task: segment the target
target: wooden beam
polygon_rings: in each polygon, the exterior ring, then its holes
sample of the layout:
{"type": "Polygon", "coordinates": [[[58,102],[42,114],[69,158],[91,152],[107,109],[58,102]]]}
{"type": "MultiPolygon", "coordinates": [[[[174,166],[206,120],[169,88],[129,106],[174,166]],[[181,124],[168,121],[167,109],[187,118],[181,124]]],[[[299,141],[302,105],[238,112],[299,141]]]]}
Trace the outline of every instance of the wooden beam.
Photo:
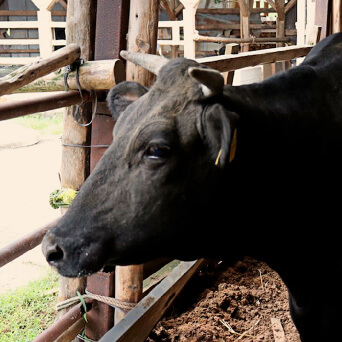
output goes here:
{"type": "MultiPolygon", "coordinates": [[[[78,44],[81,48],[82,53],[81,56],[85,61],[93,60],[95,23],[96,7],[96,0],[68,0],[68,14],[66,34],[67,44],[78,44]]],[[[89,149],[75,148],[69,148],[65,147],[62,151],[61,178],[61,187],[79,189],[89,174],[89,149]]],[[[62,139],[65,144],[90,145],[90,126],[82,126],[78,123],[86,123],[90,122],[92,115],[92,103],[87,103],[78,107],[77,118],[73,117],[76,109],[73,105],[65,110],[64,126],[62,139]]],[[[71,279],[60,276],[59,285],[59,301],[65,300],[71,297],[75,296],[76,290],[83,294],[86,284],[86,278],[79,278],[71,279]]],[[[58,315],[62,315],[66,310],[62,310],[58,315]]]]}
{"type": "Polygon", "coordinates": [[[67,11],[58,11],[52,10],[51,12],[51,16],[65,16],[67,15],[67,11]]]}
{"type": "MultiPolygon", "coordinates": [[[[138,303],[142,297],[143,287],[143,265],[132,265],[130,266],[116,266],[115,275],[115,298],[121,300],[125,302],[134,303],[138,303]]],[[[115,309],[115,324],[117,324],[125,317],[127,313],[119,309],[115,309]]]]}
{"type": "Polygon", "coordinates": [[[57,2],[59,2],[59,0],[52,0],[49,5],[48,5],[46,9],[50,11],[51,11],[53,7],[54,7],[57,2]]]}
{"type": "MultiPolygon", "coordinates": [[[[285,36],[285,0],[274,0],[277,12],[277,22],[276,37],[279,38],[284,38],[285,36]]],[[[278,42],[277,47],[281,47],[285,45],[283,43],[279,43],[278,42]]]]}
{"type": "MultiPolygon", "coordinates": [[[[179,46],[175,45],[172,45],[171,48],[171,58],[175,58],[179,57],[179,46]]],[[[175,0],[170,0],[170,6],[172,11],[176,21],[177,20],[178,20],[176,13],[176,5],[177,1],[175,0]]],[[[176,30],[172,32],[172,37],[174,40],[174,36],[180,36],[180,30],[176,30]]]]}
{"type": "Polygon", "coordinates": [[[0,16],[37,16],[37,11],[27,10],[0,10],[0,16]]]}
{"type": "Polygon", "coordinates": [[[175,16],[178,17],[182,12],[184,8],[184,5],[180,3],[177,7],[176,6],[174,13],[175,11],[175,16]]]}
{"type": "Polygon", "coordinates": [[[274,63],[278,61],[283,61],[290,60],[296,58],[305,56],[309,53],[313,46],[291,46],[289,47],[285,47],[270,49],[241,53],[237,55],[208,57],[196,59],[196,61],[207,66],[222,72],[240,69],[241,68],[259,65],[261,64],[274,63]]]}
{"type": "Polygon", "coordinates": [[[297,4],[297,0],[290,0],[289,2],[285,4],[285,14],[287,14],[290,10],[291,9],[297,4]]]}
{"type": "MultiPolygon", "coordinates": [[[[238,0],[240,8],[240,38],[243,39],[250,39],[250,16],[251,12],[250,1],[248,0],[238,0]]],[[[249,44],[247,43],[241,43],[241,51],[246,53],[249,49],[249,44]]]]}
{"type": "Polygon", "coordinates": [[[342,32],[342,0],[333,0],[332,3],[332,33],[342,32]]]}
{"type": "Polygon", "coordinates": [[[63,0],[59,0],[59,2],[66,11],[67,8],[67,3],[63,0]]]}
{"type": "Polygon", "coordinates": [[[274,1],[272,0],[266,0],[269,5],[275,10],[276,10],[276,5],[274,1]]]}
{"type": "Polygon", "coordinates": [[[103,337],[99,342],[133,342],[144,342],[152,329],[164,314],[167,310],[191,277],[199,270],[203,263],[203,259],[199,260],[190,262],[182,262],[157,286],[146,296],[138,303],[136,307],[129,312],[126,317],[121,320],[116,326],[105,335],[103,337]]]}
{"type": "Polygon", "coordinates": [[[168,15],[170,20],[177,20],[177,19],[173,11],[170,6],[169,2],[166,0],[161,0],[160,3],[160,4],[164,9],[168,15]]]}
{"type": "MultiPolygon", "coordinates": [[[[156,54],[159,12],[159,0],[148,0],[144,1],[138,0],[131,0],[130,7],[128,37],[127,50],[134,52],[156,54]]],[[[143,265],[124,266],[116,266],[115,277],[115,297],[120,300],[130,302],[137,302],[142,298],[143,282],[143,265]]],[[[148,86],[153,82],[154,76],[145,69],[127,61],[126,74],[127,81],[136,81],[143,85],[148,86]]],[[[115,324],[125,317],[126,313],[115,309],[115,324]]]]}
{"type": "Polygon", "coordinates": [[[0,81],[0,95],[10,94],[17,89],[24,86],[37,79],[50,73],[55,70],[70,64],[72,63],[80,57],[80,47],[72,43],[71,45],[56,51],[49,57],[40,60],[36,62],[22,67],[4,77],[0,81]]]}
{"type": "MultiPolygon", "coordinates": [[[[157,37],[159,13],[159,0],[153,0],[141,1],[139,0],[131,0],[128,35],[127,50],[133,52],[156,54],[157,37]]],[[[151,85],[154,79],[154,75],[153,75],[144,69],[130,62],[127,62],[126,75],[127,80],[136,81],[146,86],[151,85]]]]}
{"type": "MultiPolygon", "coordinates": [[[[87,90],[106,90],[110,89],[125,79],[125,74],[123,62],[118,59],[117,60],[93,61],[89,61],[80,67],[79,72],[79,80],[81,89],[87,90]]],[[[64,77],[64,70],[60,69],[27,85],[16,90],[15,93],[40,92],[44,92],[61,91],[65,90],[64,77]]],[[[67,83],[70,90],[77,90],[78,88],[76,81],[76,71],[72,71],[67,78],[67,83]]]]}

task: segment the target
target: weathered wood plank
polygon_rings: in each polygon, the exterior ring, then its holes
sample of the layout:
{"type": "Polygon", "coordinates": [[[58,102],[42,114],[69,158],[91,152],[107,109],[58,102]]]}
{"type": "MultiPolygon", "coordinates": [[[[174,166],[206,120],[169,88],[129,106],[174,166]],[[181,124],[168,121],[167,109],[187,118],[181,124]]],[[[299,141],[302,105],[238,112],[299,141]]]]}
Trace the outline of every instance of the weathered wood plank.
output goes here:
{"type": "MultiPolygon", "coordinates": [[[[96,0],[69,0],[67,8],[68,16],[67,23],[66,36],[67,44],[76,44],[80,46],[82,51],[81,57],[86,61],[93,60],[96,7],[96,0]]],[[[61,178],[61,187],[79,189],[89,174],[89,149],[77,148],[63,148],[62,153],[61,178]]],[[[75,106],[72,106],[65,110],[65,116],[63,134],[63,143],[68,144],[89,145],[90,141],[90,126],[84,127],[75,122],[74,117],[75,106]]],[[[60,287],[59,300],[62,301],[74,296],[77,290],[83,294],[86,282],[85,278],[68,279],[60,276],[60,287]]],[[[92,103],[87,103],[79,107],[77,120],[81,123],[89,123],[92,113],[92,103]]],[[[60,312],[61,315],[65,312],[60,312]]]]}
{"type": "Polygon", "coordinates": [[[296,58],[305,56],[309,53],[313,46],[291,46],[289,47],[282,47],[278,48],[241,53],[239,55],[235,55],[225,56],[226,55],[219,56],[200,58],[196,59],[197,62],[204,64],[208,66],[221,72],[235,70],[246,67],[254,66],[262,64],[273,63],[277,61],[283,61],[290,60],[296,58]]]}
{"type": "Polygon", "coordinates": [[[332,3],[332,33],[342,32],[342,0],[333,0],[332,3]]]}
{"type": "MultiPolygon", "coordinates": [[[[118,59],[117,60],[89,61],[80,67],[79,72],[79,79],[81,88],[88,90],[106,90],[110,89],[117,84],[125,79],[125,72],[123,62],[118,59]]],[[[57,71],[39,79],[27,85],[16,90],[15,93],[36,92],[42,92],[61,91],[65,90],[64,81],[64,70],[61,69],[57,71]]],[[[67,81],[69,89],[73,90],[77,90],[76,75],[76,71],[72,71],[68,76],[67,81]]]]}
{"type": "Polygon", "coordinates": [[[136,307],[129,312],[126,317],[121,320],[117,325],[106,334],[103,337],[99,342],[143,342],[155,325],[157,323],[188,281],[202,265],[205,260],[202,259],[190,262],[182,262],[172,271],[170,275],[166,278],[145,297],[138,303],[136,307]]]}
{"type": "MultiPolygon", "coordinates": [[[[159,14],[159,1],[153,0],[143,1],[135,0],[131,0],[128,37],[127,50],[133,52],[155,54],[157,43],[158,22],[159,14]]],[[[127,62],[126,73],[127,80],[136,81],[146,86],[150,86],[154,79],[153,75],[142,68],[130,62],[127,62]]]]}
{"type": "Polygon", "coordinates": [[[80,57],[80,47],[74,44],[70,44],[70,45],[55,52],[49,57],[41,59],[36,62],[22,67],[0,79],[0,95],[11,94],[15,90],[19,88],[28,84],[33,81],[54,71],[55,70],[65,66],[72,63],[80,57]]]}

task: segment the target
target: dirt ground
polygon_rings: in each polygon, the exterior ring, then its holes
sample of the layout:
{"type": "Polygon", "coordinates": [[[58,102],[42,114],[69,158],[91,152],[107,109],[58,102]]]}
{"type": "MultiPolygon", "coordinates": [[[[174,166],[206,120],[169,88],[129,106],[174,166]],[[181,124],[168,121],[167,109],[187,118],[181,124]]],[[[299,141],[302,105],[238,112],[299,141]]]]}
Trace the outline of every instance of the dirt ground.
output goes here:
{"type": "Polygon", "coordinates": [[[264,263],[249,258],[245,258],[233,267],[228,267],[223,263],[212,263],[195,276],[182,293],[166,316],[157,325],[148,338],[147,342],[228,342],[238,341],[243,342],[300,342],[299,336],[290,317],[288,305],[288,296],[286,288],[279,276],[264,263]],[[277,329],[274,324],[272,328],[271,319],[280,323],[281,327],[277,329]],[[284,333],[286,340],[280,338],[284,333]]]}
{"type": "MultiPolygon", "coordinates": [[[[0,248],[4,247],[13,241],[39,228],[60,215],[59,210],[52,209],[49,204],[49,194],[60,187],[58,172],[60,168],[61,158],[61,142],[59,137],[41,137],[32,130],[26,130],[10,121],[0,121],[0,128],[0,244],[0,248]]],[[[40,245],[19,258],[0,268],[0,294],[26,284],[30,281],[41,278],[46,272],[48,266],[42,254],[40,245]]]]}

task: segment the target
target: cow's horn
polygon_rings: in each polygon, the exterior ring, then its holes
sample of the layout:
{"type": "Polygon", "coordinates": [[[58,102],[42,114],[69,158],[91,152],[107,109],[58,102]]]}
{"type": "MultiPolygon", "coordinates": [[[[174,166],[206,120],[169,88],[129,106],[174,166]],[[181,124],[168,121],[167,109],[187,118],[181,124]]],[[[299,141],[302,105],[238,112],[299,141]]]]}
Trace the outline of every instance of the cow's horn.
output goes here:
{"type": "Polygon", "coordinates": [[[189,75],[194,78],[201,83],[203,94],[208,97],[221,94],[223,91],[224,83],[224,79],[222,75],[217,71],[213,69],[205,68],[194,67],[190,67],[188,71],[189,75]]]}
{"type": "Polygon", "coordinates": [[[131,52],[123,50],[120,53],[121,57],[137,65],[141,66],[151,72],[157,75],[162,66],[166,64],[169,60],[165,58],[156,55],[137,53],[135,53],[131,52]]]}

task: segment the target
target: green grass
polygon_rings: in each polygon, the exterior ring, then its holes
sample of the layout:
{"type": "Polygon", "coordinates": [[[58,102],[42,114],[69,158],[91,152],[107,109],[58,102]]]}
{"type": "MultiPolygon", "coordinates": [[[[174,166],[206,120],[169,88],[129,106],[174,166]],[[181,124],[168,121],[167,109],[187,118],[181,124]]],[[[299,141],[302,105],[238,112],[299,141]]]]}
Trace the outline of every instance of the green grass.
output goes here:
{"type": "Polygon", "coordinates": [[[58,287],[58,277],[55,271],[49,270],[46,276],[39,280],[30,282],[27,286],[0,295],[0,342],[27,342],[31,341],[54,322],[56,315],[57,291],[53,291],[58,287]]]}
{"type": "Polygon", "coordinates": [[[37,130],[43,135],[61,135],[63,130],[64,114],[63,110],[53,111],[44,113],[40,113],[19,117],[13,120],[15,122],[32,129],[37,130]]]}

